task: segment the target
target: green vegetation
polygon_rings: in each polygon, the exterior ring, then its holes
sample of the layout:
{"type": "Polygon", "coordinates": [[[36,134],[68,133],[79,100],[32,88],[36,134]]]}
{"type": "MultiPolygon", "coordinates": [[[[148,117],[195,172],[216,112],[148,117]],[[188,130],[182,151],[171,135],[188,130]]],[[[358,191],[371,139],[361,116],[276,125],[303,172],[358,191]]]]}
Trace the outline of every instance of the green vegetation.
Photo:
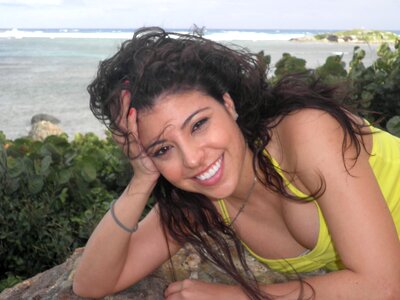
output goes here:
{"type": "MultiPolygon", "coordinates": [[[[70,142],[66,136],[51,136],[41,142],[23,138],[10,141],[0,131],[0,291],[26,278],[62,262],[70,255],[74,248],[84,245],[95,225],[107,210],[111,200],[117,197],[128,183],[132,175],[129,162],[110,137],[101,140],[93,134],[78,135],[70,142]]],[[[280,61],[276,63],[274,74],[268,79],[272,85],[285,74],[303,72],[316,77],[327,83],[344,85],[352,91],[347,104],[361,111],[365,118],[400,137],[400,41],[392,48],[383,43],[379,48],[377,60],[370,67],[365,67],[362,61],[365,55],[364,51],[356,46],[348,70],[341,56],[332,56],[327,58],[325,64],[314,70],[307,70],[305,61],[285,53],[280,61]]],[[[260,52],[257,56],[266,72],[272,70],[270,56],[260,52]]],[[[152,206],[151,200],[147,210],[152,206]]]]}
{"type": "Polygon", "coordinates": [[[375,30],[368,30],[357,29],[353,30],[343,31],[331,33],[318,34],[313,37],[317,40],[323,40],[331,38],[332,41],[338,41],[333,37],[337,37],[337,39],[341,39],[344,41],[356,41],[372,43],[394,42],[399,39],[398,35],[392,32],[388,32],[375,30]]]}
{"type": "MultiPolygon", "coordinates": [[[[304,72],[308,72],[309,76],[317,77],[325,83],[344,86],[350,91],[350,96],[346,100],[346,104],[356,110],[369,121],[386,130],[395,135],[400,136],[400,40],[398,40],[392,48],[386,43],[381,44],[377,51],[378,59],[370,66],[366,67],[362,61],[365,56],[365,51],[356,46],[354,49],[353,56],[348,69],[342,59],[342,56],[336,55],[328,57],[323,65],[313,70],[307,69],[305,60],[292,56],[288,53],[284,53],[281,59],[275,65],[276,68],[273,75],[270,79],[272,85],[286,74],[304,72]]],[[[266,71],[271,70],[271,66],[267,64],[264,68],[266,71]]],[[[270,57],[262,59],[264,61],[270,61],[270,57]]]]}
{"type": "Polygon", "coordinates": [[[77,135],[73,141],[69,142],[66,136],[50,136],[43,143],[25,138],[8,141],[0,131],[0,258],[0,289],[4,288],[64,261],[74,248],[84,245],[93,229],[107,209],[111,200],[118,196],[127,184],[131,176],[131,169],[128,161],[111,139],[101,140],[93,134],[77,135]]]}

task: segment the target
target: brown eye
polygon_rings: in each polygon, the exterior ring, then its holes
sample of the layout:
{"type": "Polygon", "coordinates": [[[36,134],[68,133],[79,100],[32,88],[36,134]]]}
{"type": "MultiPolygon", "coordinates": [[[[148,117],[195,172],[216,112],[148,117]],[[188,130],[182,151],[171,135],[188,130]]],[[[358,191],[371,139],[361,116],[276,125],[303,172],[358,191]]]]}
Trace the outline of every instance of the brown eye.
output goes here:
{"type": "Polygon", "coordinates": [[[194,132],[200,129],[201,129],[201,127],[210,119],[206,118],[203,118],[205,119],[202,119],[195,123],[192,128],[192,132],[194,132]]]}
{"type": "Polygon", "coordinates": [[[155,157],[159,157],[165,154],[171,147],[169,146],[163,146],[157,150],[153,155],[155,157]]]}

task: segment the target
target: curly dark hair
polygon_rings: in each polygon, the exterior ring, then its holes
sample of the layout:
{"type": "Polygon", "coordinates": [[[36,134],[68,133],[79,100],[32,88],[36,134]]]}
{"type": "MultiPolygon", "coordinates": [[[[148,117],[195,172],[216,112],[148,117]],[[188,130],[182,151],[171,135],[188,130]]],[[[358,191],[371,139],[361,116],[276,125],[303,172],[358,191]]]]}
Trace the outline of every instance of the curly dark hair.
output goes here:
{"type": "MultiPolygon", "coordinates": [[[[118,52],[112,57],[101,62],[95,79],[88,87],[91,111],[114,133],[126,135],[117,125],[120,108],[120,97],[122,90],[129,90],[131,94],[131,106],[138,110],[151,109],[160,96],[192,90],[201,91],[223,104],[223,94],[229,93],[239,115],[237,122],[245,139],[254,155],[253,166],[259,180],[269,189],[291,199],[296,198],[287,192],[283,180],[263,151],[269,142],[271,129],[285,116],[301,108],[316,108],[327,112],[335,118],[343,128],[344,136],[342,148],[344,152],[350,144],[354,144],[359,155],[361,146],[357,136],[362,135],[361,126],[348,116],[348,111],[338,100],[335,87],[326,86],[317,80],[310,80],[310,76],[293,75],[285,77],[272,87],[268,85],[265,70],[258,62],[256,56],[241,48],[233,48],[195,35],[166,32],[160,28],[151,27],[137,30],[132,39],[124,42],[118,52]]],[[[152,193],[158,204],[161,222],[176,241],[182,244],[189,242],[198,250],[202,257],[209,260],[228,273],[242,288],[251,299],[265,299],[269,297],[261,291],[244,258],[244,248],[232,228],[226,224],[210,200],[201,194],[189,193],[174,186],[161,176],[152,193]],[[233,251],[240,258],[241,266],[239,269],[233,262],[233,251]],[[234,248],[230,247],[226,240],[233,240],[234,248]]],[[[317,197],[324,191],[324,183],[321,179],[321,187],[309,197],[317,197]]]]}

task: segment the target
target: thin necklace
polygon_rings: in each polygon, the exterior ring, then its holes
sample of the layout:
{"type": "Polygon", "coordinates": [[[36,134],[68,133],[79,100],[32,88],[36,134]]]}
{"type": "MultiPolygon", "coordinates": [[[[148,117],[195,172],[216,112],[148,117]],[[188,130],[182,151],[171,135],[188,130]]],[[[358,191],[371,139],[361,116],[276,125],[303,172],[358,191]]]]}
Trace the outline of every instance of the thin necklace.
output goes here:
{"type": "Polygon", "coordinates": [[[232,226],[238,217],[244,209],[249,199],[249,198],[253,191],[257,180],[257,178],[255,175],[254,178],[253,183],[247,195],[245,200],[244,200],[235,216],[230,223],[229,226],[232,226]]]}

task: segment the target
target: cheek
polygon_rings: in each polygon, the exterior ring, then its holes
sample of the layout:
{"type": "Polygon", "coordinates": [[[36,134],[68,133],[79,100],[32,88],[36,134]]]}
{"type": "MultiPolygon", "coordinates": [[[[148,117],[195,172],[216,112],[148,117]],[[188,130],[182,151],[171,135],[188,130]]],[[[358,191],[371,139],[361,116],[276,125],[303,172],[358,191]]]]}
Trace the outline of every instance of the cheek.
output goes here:
{"type": "Polygon", "coordinates": [[[164,178],[166,179],[171,183],[177,182],[181,177],[182,179],[182,171],[180,167],[180,165],[178,161],[174,161],[162,162],[153,161],[156,167],[164,178]]]}

